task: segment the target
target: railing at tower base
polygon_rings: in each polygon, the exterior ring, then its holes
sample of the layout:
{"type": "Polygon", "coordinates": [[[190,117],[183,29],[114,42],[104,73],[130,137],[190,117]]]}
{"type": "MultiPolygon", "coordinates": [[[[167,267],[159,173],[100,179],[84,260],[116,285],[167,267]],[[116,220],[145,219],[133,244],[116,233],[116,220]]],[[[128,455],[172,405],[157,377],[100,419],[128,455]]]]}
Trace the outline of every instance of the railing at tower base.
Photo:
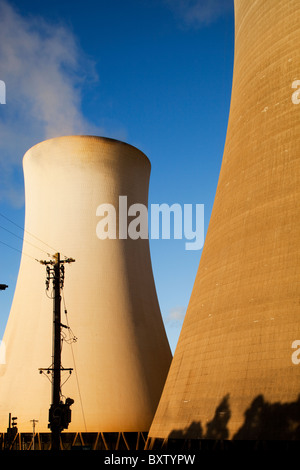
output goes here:
{"type": "MultiPolygon", "coordinates": [[[[289,441],[285,440],[271,441],[273,440],[244,440],[202,439],[170,439],[148,438],[148,432],[143,432],[129,433],[125,432],[113,433],[104,432],[92,433],[61,433],[60,450],[65,451],[78,451],[82,450],[95,451],[117,451],[121,452],[132,451],[143,451],[161,454],[179,452],[184,453],[197,453],[203,451],[234,451],[285,450],[289,451],[294,450],[300,451],[300,440],[289,441]]],[[[29,450],[46,451],[51,450],[51,433],[36,433],[34,437],[32,433],[24,433],[18,432],[12,440],[8,441],[6,433],[0,433],[0,451],[25,451],[29,450]]]]}
{"type": "MultiPolygon", "coordinates": [[[[125,451],[144,450],[147,438],[147,432],[125,432],[107,433],[103,432],[93,433],[72,433],[62,432],[60,442],[60,450],[106,450],[125,451]]],[[[0,433],[0,450],[49,450],[51,449],[51,433],[36,433],[34,437],[32,433],[24,433],[18,432],[12,440],[8,440],[6,433],[0,433]]]]}

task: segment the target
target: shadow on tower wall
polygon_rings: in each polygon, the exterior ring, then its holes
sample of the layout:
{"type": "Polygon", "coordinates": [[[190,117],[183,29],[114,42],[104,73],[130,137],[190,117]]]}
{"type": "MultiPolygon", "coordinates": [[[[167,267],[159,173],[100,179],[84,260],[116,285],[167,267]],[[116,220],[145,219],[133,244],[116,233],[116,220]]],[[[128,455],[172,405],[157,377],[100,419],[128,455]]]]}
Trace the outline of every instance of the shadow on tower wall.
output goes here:
{"type": "Polygon", "coordinates": [[[296,401],[288,403],[268,403],[261,394],[255,397],[251,404],[244,414],[244,422],[236,433],[229,440],[229,432],[228,425],[231,415],[229,399],[229,395],[225,395],[219,404],[211,421],[207,423],[205,433],[200,420],[192,422],[188,428],[182,429],[175,429],[169,434],[168,439],[163,445],[175,450],[182,449],[188,450],[195,449],[227,449],[241,447],[252,449],[270,448],[278,445],[284,448],[296,446],[300,448],[300,394],[296,401]]]}

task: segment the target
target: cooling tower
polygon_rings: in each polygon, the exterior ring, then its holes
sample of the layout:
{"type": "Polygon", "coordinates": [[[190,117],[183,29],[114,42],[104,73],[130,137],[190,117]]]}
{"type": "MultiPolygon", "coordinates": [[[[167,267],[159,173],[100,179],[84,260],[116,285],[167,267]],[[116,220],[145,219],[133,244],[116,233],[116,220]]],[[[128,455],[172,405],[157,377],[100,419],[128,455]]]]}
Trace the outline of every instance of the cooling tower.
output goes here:
{"type": "Polygon", "coordinates": [[[170,438],[211,439],[300,439],[300,365],[291,356],[297,352],[291,345],[300,338],[300,228],[300,106],[295,98],[295,86],[300,78],[300,0],[235,0],[235,51],[231,103],[224,154],[212,213],[199,266],[181,333],[164,389],[150,432],[151,444],[170,438]]]}
{"type": "Polygon", "coordinates": [[[36,432],[48,432],[48,412],[51,400],[51,384],[47,373],[39,374],[39,369],[51,367],[52,360],[52,288],[45,290],[46,268],[37,261],[50,260],[57,250],[61,256],[74,258],[75,262],[65,265],[65,276],[61,303],[62,309],[61,323],[71,329],[61,328],[65,339],[62,343],[62,366],[73,371],[62,371],[62,395],[73,399],[71,424],[68,433],[123,432],[147,432],[153,419],[171,361],[171,353],[162,320],[153,277],[148,238],[122,237],[99,239],[96,229],[101,218],[96,209],[103,204],[112,204],[118,218],[119,196],[127,197],[128,208],[133,204],[141,204],[147,208],[150,162],[144,154],[130,145],[111,139],[89,136],[69,136],[51,139],[35,145],[25,154],[23,162],[25,185],[25,232],[22,256],[14,298],[3,340],[6,347],[6,363],[0,367],[0,415],[2,430],[6,430],[9,413],[17,417],[18,432],[32,432],[32,419],[38,420],[36,432]],[[70,329],[74,336],[68,337],[70,329]]]}

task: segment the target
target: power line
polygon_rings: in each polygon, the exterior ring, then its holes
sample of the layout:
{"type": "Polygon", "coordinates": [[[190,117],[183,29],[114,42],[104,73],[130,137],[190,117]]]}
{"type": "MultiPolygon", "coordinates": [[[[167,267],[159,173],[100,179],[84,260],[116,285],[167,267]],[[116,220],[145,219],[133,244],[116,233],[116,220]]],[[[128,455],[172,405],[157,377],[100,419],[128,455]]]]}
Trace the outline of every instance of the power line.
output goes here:
{"type": "MultiPolygon", "coordinates": [[[[83,417],[84,425],[87,433],[87,428],[86,423],[84,410],[81,393],[79,382],[78,374],[76,366],[74,351],[72,345],[72,341],[70,344],[71,348],[71,352],[73,360],[74,367],[79,397],[82,415],[83,417]]],[[[64,312],[66,316],[66,320],[68,328],[70,328],[69,326],[68,313],[66,307],[65,299],[64,295],[64,291],[62,288],[62,297],[64,308],[64,312]]]]}
{"type": "Polygon", "coordinates": [[[50,254],[41,248],[24,239],[24,238],[17,235],[12,232],[4,227],[0,225],[0,228],[5,231],[9,233],[15,237],[29,244],[33,247],[40,251],[44,252],[45,253],[49,256],[51,256],[50,254]]]}
{"type": "MultiPolygon", "coordinates": [[[[32,233],[27,230],[23,227],[19,225],[15,222],[0,212],[0,216],[5,219],[28,235],[34,238],[38,241],[46,246],[55,252],[57,252],[57,250],[47,243],[32,233]]],[[[45,253],[50,257],[54,257],[52,255],[45,250],[33,244],[27,240],[22,237],[19,236],[0,225],[0,229],[1,228],[11,234],[17,238],[18,238],[24,242],[29,244],[33,247],[45,253]]],[[[67,256],[63,254],[63,255],[65,259],[69,258],[67,256]]]]}
{"type": "MultiPolygon", "coordinates": [[[[10,219],[6,216],[4,214],[0,213],[1,218],[2,217],[14,225],[18,228],[34,238],[45,245],[46,246],[55,252],[57,252],[57,250],[39,238],[27,230],[23,227],[22,227],[10,219]]],[[[43,251],[45,250],[40,250],[43,251]]]]}
{"type": "Polygon", "coordinates": [[[6,246],[13,250],[14,250],[29,257],[34,260],[39,262],[39,260],[30,255],[25,252],[18,249],[0,240],[0,242],[1,244],[6,246]]]}
{"type": "Polygon", "coordinates": [[[31,419],[33,420],[29,420],[33,423],[33,433],[32,437],[33,447],[32,447],[34,451],[35,449],[35,423],[36,423],[39,421],[35,419],[31,419]]]}

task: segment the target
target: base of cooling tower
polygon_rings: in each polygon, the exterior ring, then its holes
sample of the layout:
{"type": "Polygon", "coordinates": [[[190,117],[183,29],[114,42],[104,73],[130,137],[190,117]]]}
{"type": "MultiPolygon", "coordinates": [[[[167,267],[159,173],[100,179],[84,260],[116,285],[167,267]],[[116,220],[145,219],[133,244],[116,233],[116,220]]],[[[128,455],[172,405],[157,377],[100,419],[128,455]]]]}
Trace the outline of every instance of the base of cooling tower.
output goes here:
{"type": "MultiPolygon", "coordinates": [[[[144,450],[147,437],[147,432],[130,432],[108,433],[103,432],[93,433],[74,433],[62,432],[60,442],[60,450],[84,450],[125,451],[144,450]]],[[[18,432],[10,439],[6,433],[0,434],[0,450],[9,450],[13,451],[22,450],[37,450],[44,451],[51,450],[51,433],[36,433],[33,439],[33,433],[24,433],[18,432]]]]}
{"type": "Polygon", "coordinates": [[[291,451],[295,450],[300,451],[300,440],[281,440],[277,441],[271,440],[225,440],[203,439],[170,439],[148,438],[144,450],[156,453],[177,453],[179,452],[184,454],[191,453],[196,453],[210,451],[214,452],[227,451],[249,452],[258,451],[291,451]]]}

